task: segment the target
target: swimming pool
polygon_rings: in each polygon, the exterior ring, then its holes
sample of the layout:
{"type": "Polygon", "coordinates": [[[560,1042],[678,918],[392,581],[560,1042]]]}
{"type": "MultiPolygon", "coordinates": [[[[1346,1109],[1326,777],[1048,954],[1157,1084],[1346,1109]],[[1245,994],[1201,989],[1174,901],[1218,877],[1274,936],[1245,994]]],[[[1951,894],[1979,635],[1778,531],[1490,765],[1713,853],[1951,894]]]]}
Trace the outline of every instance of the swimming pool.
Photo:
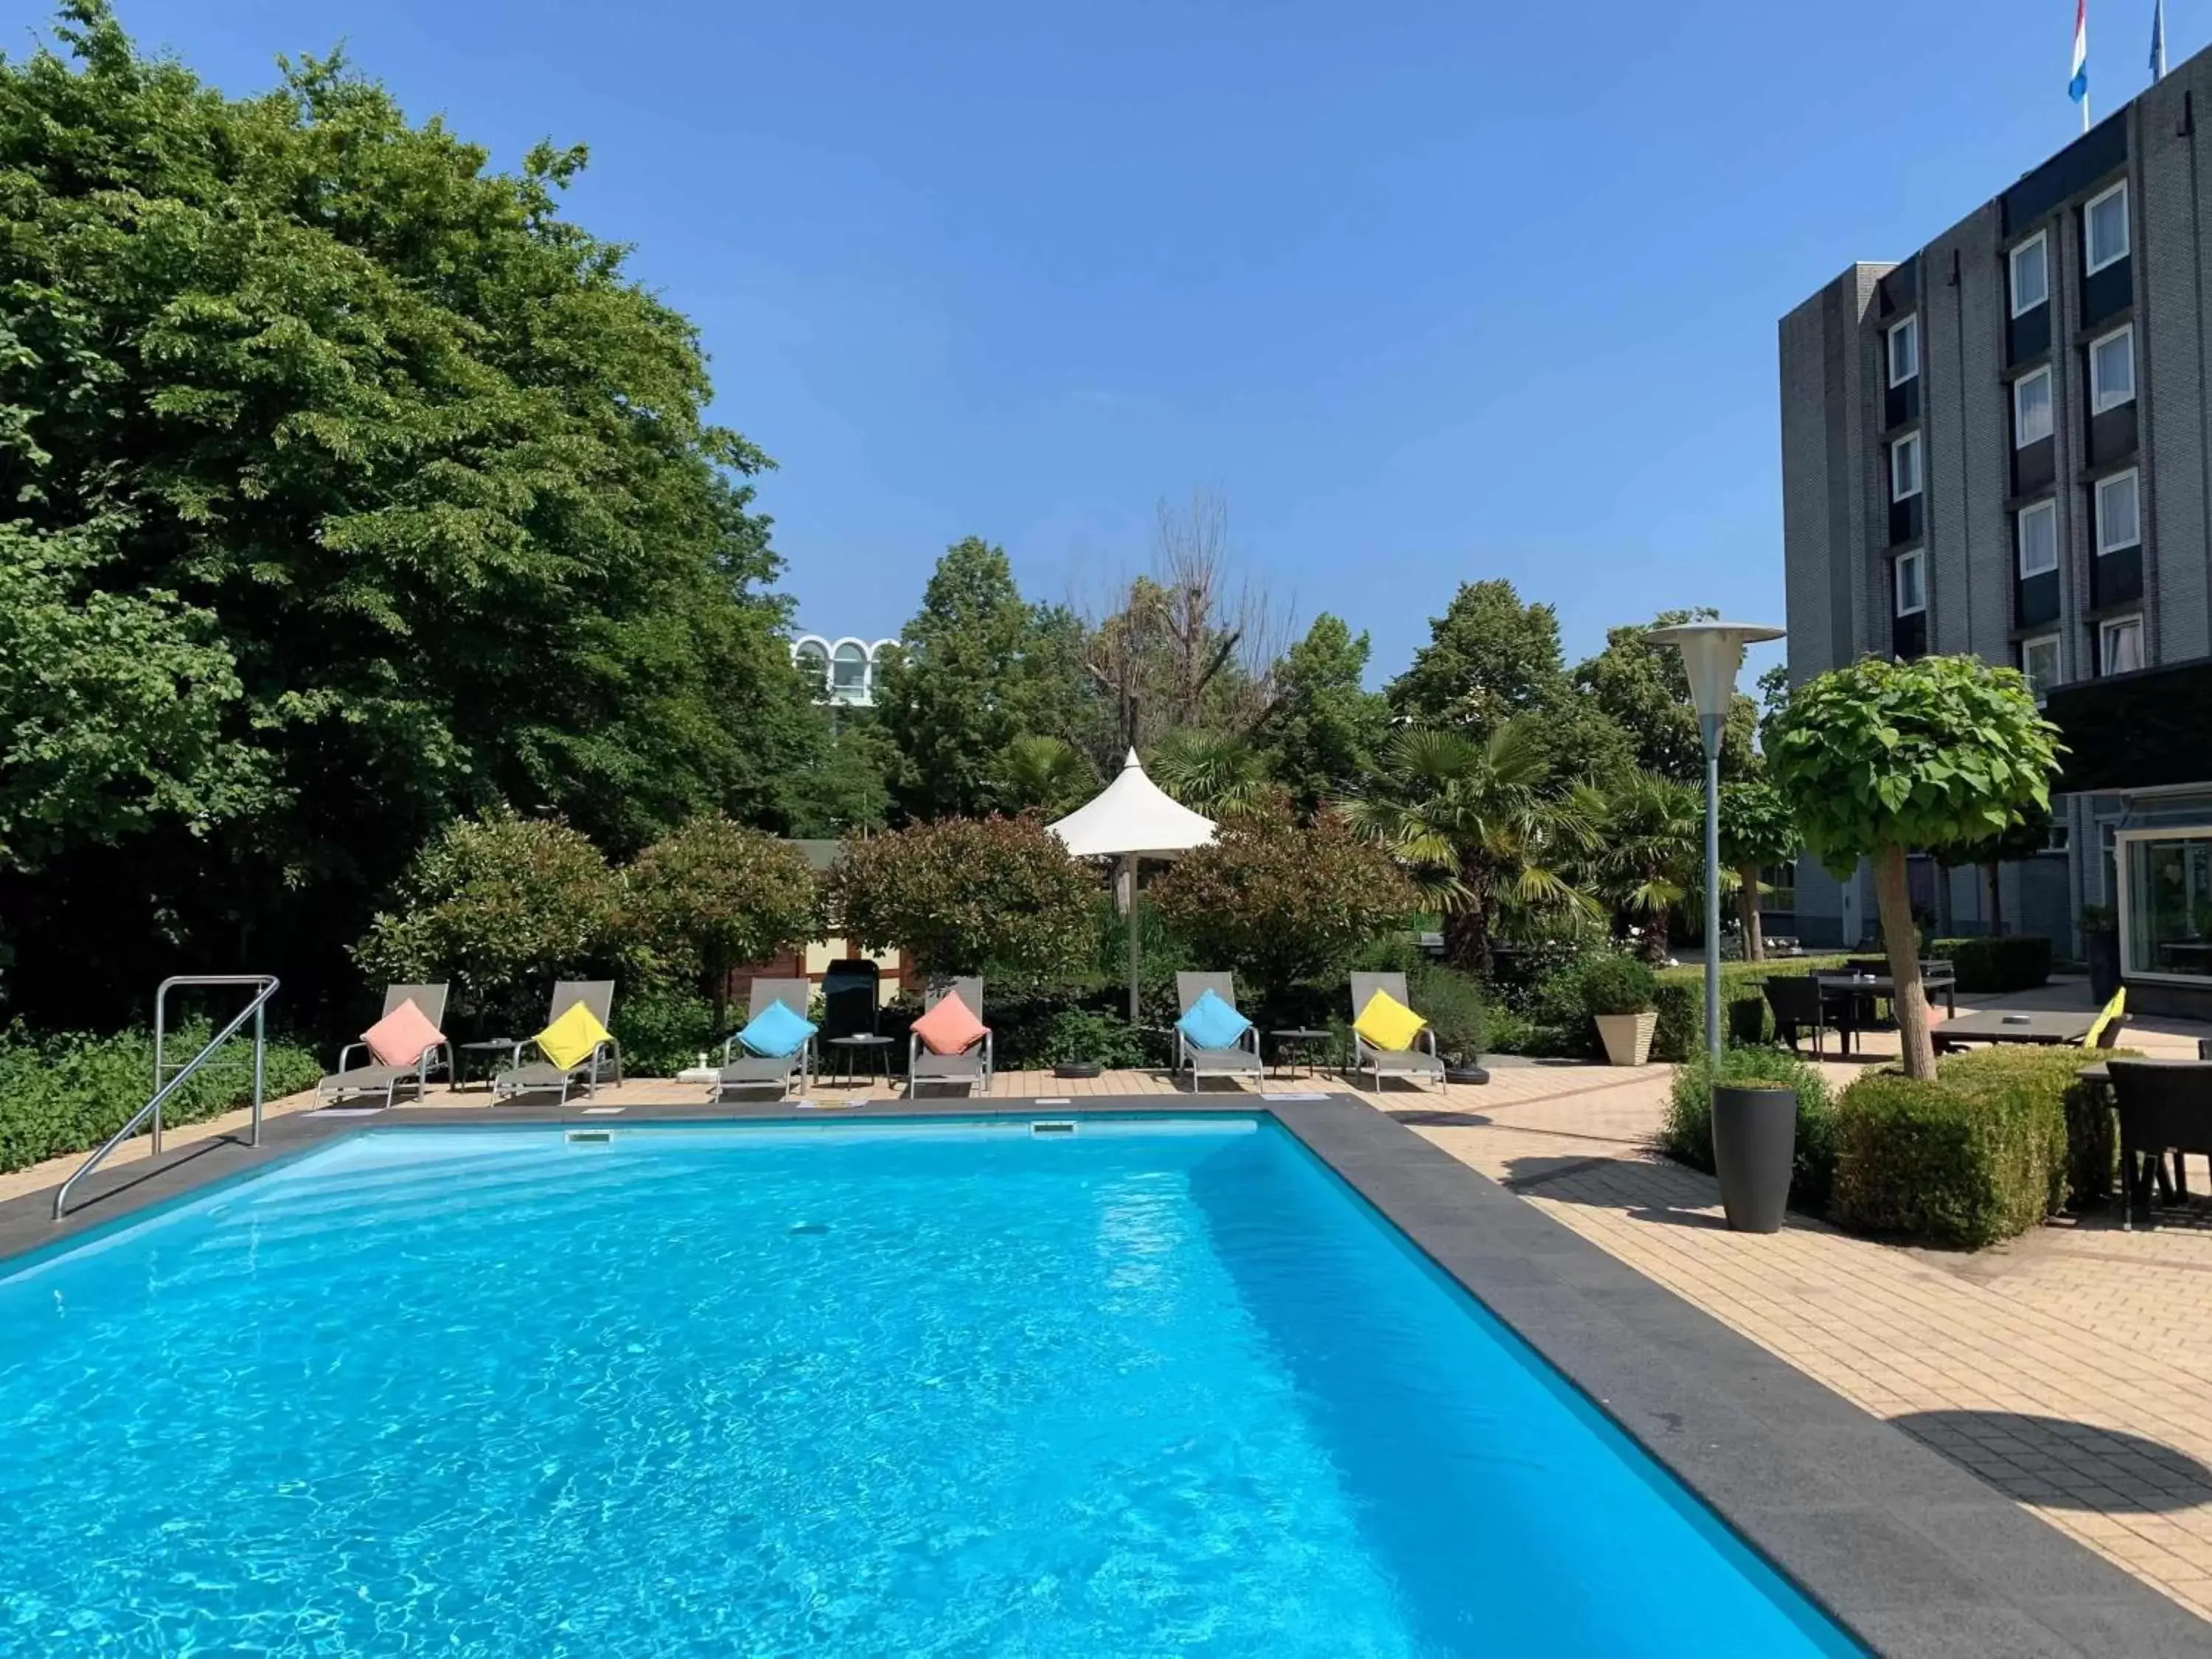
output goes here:
{"type": "Polygon", "coordinates": [[[364,1133],[0,1278],[0,1652],[1050,1655],[1844,1654],[1860,1651],[1271,1121],[1085,1119],[1073,1137],[1033,1137],[1025,1123],[626,1128],[581,1143],[555,1129],[364,1133]]]}

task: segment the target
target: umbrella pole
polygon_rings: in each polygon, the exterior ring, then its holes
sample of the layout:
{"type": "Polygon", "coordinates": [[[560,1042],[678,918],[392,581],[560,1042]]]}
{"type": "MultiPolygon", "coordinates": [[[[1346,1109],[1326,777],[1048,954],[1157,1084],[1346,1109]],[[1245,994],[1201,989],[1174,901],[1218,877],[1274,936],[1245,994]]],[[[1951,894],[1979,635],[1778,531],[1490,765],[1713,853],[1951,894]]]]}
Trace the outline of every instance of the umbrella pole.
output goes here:
{"type": "Polygon", "coordinates": [[[1133,1028],[1139,1021],[1139,930],[1138,911],[1138,857],[1129,854],[1123,859],[1127,887],[1127,912],[1129,1020],[1133,1028]]]}

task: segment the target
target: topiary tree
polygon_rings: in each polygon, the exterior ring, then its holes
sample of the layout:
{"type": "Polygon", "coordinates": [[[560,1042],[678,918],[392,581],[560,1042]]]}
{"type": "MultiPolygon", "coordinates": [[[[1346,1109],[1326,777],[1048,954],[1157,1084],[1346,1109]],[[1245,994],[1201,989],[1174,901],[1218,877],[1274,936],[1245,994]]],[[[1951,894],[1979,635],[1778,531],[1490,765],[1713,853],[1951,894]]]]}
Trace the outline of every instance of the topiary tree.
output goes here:
{"type": "Polygon", "coordinates": [[[1802,842],[1790,804],[1771,783],[1759,779],[1723,784],[1720,796],[1719,830],[1723,866],[1735,871],[1746,960],[1764,961],[1764,945],[1759,908],[1758,871],[1762,866],[1783,863],[1796,858],[1802,842]]]}
{"type": "Polygon", "coordinates": [[[456,988],[455,1008],[523,1019],[551,982],[606,958],[617,933],[619,887],[603,857],[587,836],[556,820],[530,820],[502,810],[453,822],[422,848],[395,889],[396,908],[378,914],[353,954],[365,973],[390,981],[449,981],[456,988]]]}
{"type": "Polygon", "coordinates": [[[1088,963],[1092,948],[1092,908],[1098,881],[1036,817],[945,818],[848,843],[823,884],[825,905],[832,927],[868,950],[899,949],[933,976],[997,970],[1036,973],[1088,963]]]}
{"type": "Polygon", "coordinates": [[[2048,803],[2050,781],[2057,764],[2057,728],[2043,718],[2021,674],[1968,656],[1933,656],[1906,664],[1866,659],[1801,685],[1772,722],[1766,750],[1771,776],[1794,813],[1807,847],[1838,876],[1849,876],[1861,858],[1872,860],[1906,1075],[1923,1079],[1934,1076],[1934,1060],[1907,879],[1907,848],[1957,844],[1997,835],[2048,803]]]}
{"type": "Polygon", "coordinates": [[[815,921],[816,890],[812,872],[796,848],[717,814],[695,817],[645,849],[628,870],[625,917],[631,936],[665,967],[698,978],[714,1011],[714,1030],[725,1030],[729,974],[738,966],[760,961],[808,936],[815,921]]]}
{"type": "Polygon", "coordinates": [[[1419,908],[1419,896],[1389,853],[1333,813],[1302,827],[1285,798],[1278,796],[1227,817],[1212,843],[1185,854],[1151,890],[1162,916],[1200,961],[1248,976],[1269,1000],[1278,1000],[1297,983],[1340,979],[1364,946],[1407,920],[1419,908]]]}

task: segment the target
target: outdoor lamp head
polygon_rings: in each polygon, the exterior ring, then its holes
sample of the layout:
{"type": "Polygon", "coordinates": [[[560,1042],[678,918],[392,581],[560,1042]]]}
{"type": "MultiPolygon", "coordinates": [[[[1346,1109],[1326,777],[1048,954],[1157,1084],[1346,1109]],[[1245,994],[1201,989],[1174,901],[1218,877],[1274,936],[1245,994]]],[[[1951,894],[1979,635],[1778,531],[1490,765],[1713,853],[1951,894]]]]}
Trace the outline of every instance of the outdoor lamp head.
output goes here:
{"type": "Polygon", "coordinates": [[[1725,720],[1747,644],[1783,638],[1784,630],[1769,626],[1717,621],[1702,621],[1652,629],[1646,636],[1656,643],[1674,645],[1681,650],[1694,708],[1703,720],[1725,720]]]}

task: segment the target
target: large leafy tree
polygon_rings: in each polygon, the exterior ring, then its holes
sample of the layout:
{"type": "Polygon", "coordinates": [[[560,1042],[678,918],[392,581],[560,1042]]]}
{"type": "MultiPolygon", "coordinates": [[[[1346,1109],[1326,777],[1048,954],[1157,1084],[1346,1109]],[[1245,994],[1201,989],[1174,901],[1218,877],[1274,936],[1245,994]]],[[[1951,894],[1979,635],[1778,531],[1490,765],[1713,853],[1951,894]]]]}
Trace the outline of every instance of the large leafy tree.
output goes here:
{"type": "Polygon", "coordinates": [[[815,919],[817,884],[802,853],[787,843],[718,815],[702,815],[688,821],[644,849],[626,872],[624,907],[630,930],[638,943],[665,969],[689,975],[700,983],[713,1007],[714,1030],[726,1032],[729,979],[732,972],[805,939],[815,919]]]}
{"type": "Polygon", "coordinates": [[[769,464],[744,438],[703,418],[710,387],[693,327],[626,274],[624,251],[562,218],[560,199],[585,153],[540,146],[509,173],[440,121],[410,125],[388,94],[335,58],[300,60],[271,93],[230,100],[172,59],[141,57],[100,0],[69,0],[53,50],[0,64],[0,500],[12,536],[66,545],[100,526],[101,558],[70,568],[63,592],[106,606],[121,631],[59,640],[63,677],[93,682],[105,638],[143,641],[203,721],[160,761],[161,777],[123,790],[149,811],[126,855],[108,851],[116,791],[59,793],[40,886],[13,894],[24,990],[76,985],[112,1006],[180,945],[285,972],[293,1010],[413,846],[456,812],[500,801],[564,815],[617,851],[701,809],[774,817],[808,712],[779,636],[784,610],[762,591],[777,568],[746,479],[769,464]],[[228,752],[249,749],[256,788],[231,789],[228,752]]]}
{"type": "Polygon", "coordinates": [[[1794,860],[1802,843],[1790,803],[1771,783],[1762,778],[1735,780],[1722,786],[1719,805],[1720,852],[1723,867],[1735,872],[1746,958],[1753,962],[1765,959],[1759,897],[1759,869],[1794,860]]]}
{"type": "Polygon", "coordinates": [[[1164,919],[1199,960],[1229,968],[1254,982],[1273,1006],[1296,984],[1334,980],[1348,968],[1361,949],[1409,917],[1419,905],[1418,894],[1389,852],[1331,813],[1303,825],[1280,797],[1237,808],[1224,819],[1215,842],[1182,855],[1152,886],[1152,896],[1164,919]]]}
{"type": "Polygon", "coordinates": [[[1862,858],[1872,860],[1885,945],[1897,991],[1894,1001],[1907,1075],[1933,1077],[1934,1060],[1908,884],[1906,854],[1914,847],[1948,847],[1999,836],[2049,805],[2049,785],[2057,764],[2057,728],[2043,718],[2022,676],[1968,656],[1933,656],[1903,664],[1868,658],[1801,684],[1770,723],[1766,755],[1773,780],[1795,813],[1807,847],[1839,877],[1850,875],[1862,858]]]}
{"type": "Polygon", "coordinates": [[[1036,817],[945,817],[847,843],[823,885],[831,928],[869,950],[898,949],[927,973],[943,975],[996,970],[1025,975],[1061,969],[1091,953],[1098,878],[1069,857],[1063,844],[1036,817]]]}
{"type": "Polygon", "coordinates": [[[1596,832],[1595,804],[1589,790],[1560,788],[1535,721],[1527,717],[1505,720],[1479,742],[1455,731],[1417,730],[1402,733],[1388,744],[1368,791],[1341,807],[1352,826],[1389,848],[1412,867],[1429,903],[1443,912],[1447,952],[1456,965],[1487,975],[1493,941],[1503,927],[1543,921],[1577,926],[1599,920],[1601,907],[1572,879],[1572,866],[1594,849],[1596,832]]]}
{"type": "Polygon", "coordinates": [[[1352,635],[1344,621],[1324,612],[1288,650],[1275,672],[1276,696],[1260,727],[1260,744],[1273,778],[1287,790],[1301,814],[1311,817],[1328,801],[1353,793],[1370,770],[1388,731],[1389,706],[1383,696],[1366,690],[1363,682],[1371,649],[1367,634],[1352,635]]]}
{"type": "Polygon", "coordinates": [[[1663,964],[1668,958],[1670,924],[1674,912],[1702,884],[1702,793],[1693,787],[1656,774],[1639,771],[1616,780],[1611,789],[1590,802],[1595,832],[1588,861],[1591,885],[1622,915],[1639,926],[1644,952],[1653,963],[1663,964]]]}

